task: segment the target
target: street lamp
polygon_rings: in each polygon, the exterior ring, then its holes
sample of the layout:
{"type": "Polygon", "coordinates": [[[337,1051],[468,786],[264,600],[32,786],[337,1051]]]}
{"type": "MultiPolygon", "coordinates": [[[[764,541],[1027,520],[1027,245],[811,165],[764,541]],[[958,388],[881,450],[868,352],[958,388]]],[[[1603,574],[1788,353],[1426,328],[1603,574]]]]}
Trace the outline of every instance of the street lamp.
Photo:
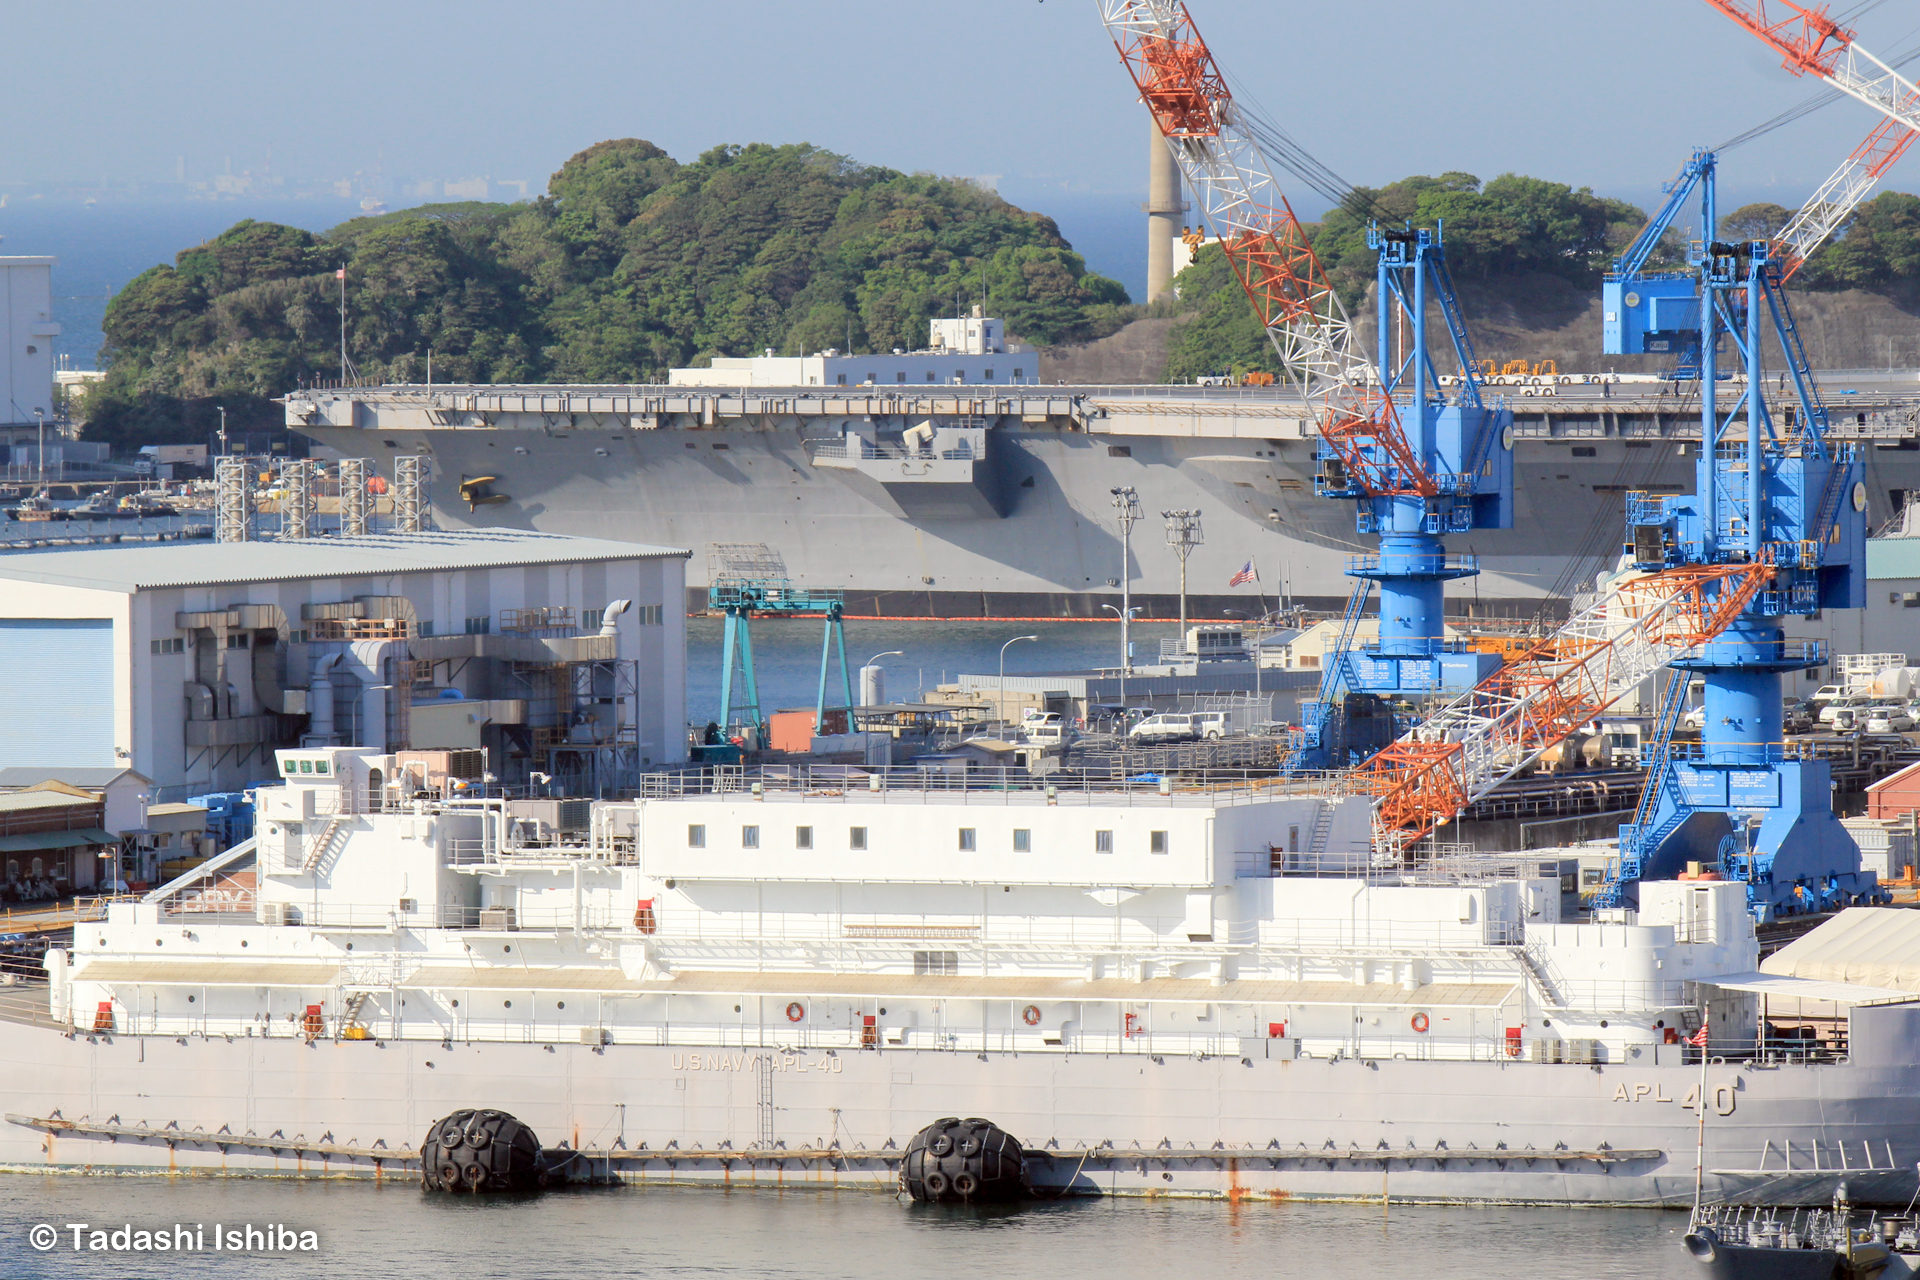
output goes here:
{"type": "Polygon", "coordinates": [[[1005,658],[1007,648],[1014,643],[1024,641],[1039,641],[1037,634],[1012,637],[1000,647],[999,660],[999,684],[996,709],[1002,722],[1006,723],[1006,707],[1004,694],[1005,658]]]}
{"type": "Polygon", "coordinates": [[[1130,486],[1113,487],[1110,492],[1122,535],[1122,568],[1121,583],[1123,594],[1122,632],[1123,652],[1122,673],[1131,668],[1130,622],[1133,611],[1130,605],[1130,585],[1131,573],[1130,536],[1133,525],[1141,517],[1141,508],[1135,489],[1130,486]]]}
{"type": "Polygon", "coordinates": [[[1120,695],[1123,712],[1126,702],[1126,689],[1125,682],[1129,667],[1126,657],[1129,644],[1128,637],[1129,624],[1133,614],[1139,611],[1137,607],[1129,607],[1124,610],[1110,604],[1102,604],[1101,608],[1115,613],[1122,626],[1123,661],[1119,669],[1120,695]]]}
{"type": "Polygon", "coordinates": [[[1191,511],[1164,511],[1160,513],[1167,520],[1167,544],[1180,559],[1180,640],[1183,645],[1187,638],[1187,557],[1193,554],[1193,549],[1206,541],[1200,534],[1200,509],[1196,507],[1191,511]]]}
{"type": "Polygon", "coordinates": [[[860,670],[862,704],[866,706],[878,705],[885,697],[884,687],[879,675],[879,669],[874,666],[879,659],[889,656],[904,656],[903,651],[895,650],[876,654],[865,662],[860,670]],[[868,676],[869,671],[876,672],[873,677],[868,676]]]}
{"type": "Polygon", "coordinates": [[[220,420],[220,424],[218,433],[220,442],[220,456],[226,456],[228,452],[228,438],[226,420],[226,411],[223,406],[216,406],[220,420]]]}

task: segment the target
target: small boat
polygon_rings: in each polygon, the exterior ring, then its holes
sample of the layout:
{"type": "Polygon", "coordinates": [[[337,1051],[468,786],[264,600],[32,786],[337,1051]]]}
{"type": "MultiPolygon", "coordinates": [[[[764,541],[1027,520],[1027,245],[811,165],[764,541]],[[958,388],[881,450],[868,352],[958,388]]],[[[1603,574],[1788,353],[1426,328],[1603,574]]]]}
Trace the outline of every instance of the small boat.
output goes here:
{"type": "Polygon", "coordinates": [[[119,502],[117,514],[124,518],[170,516],[178,514],[177,509],[164,499],[164,493],[142,491],[122,497],[119,502]]]}
{"type": "Polygon", "coordinates": [[[11,514],[15,520],[26,522],[44,522],[69,520],[70,516],[67,510],[56,506],[44,491],[23,499],[11,514]]]}
{"type": "Polygon", "coordinates": [[[103,490],[90,495],[84,500],[69,510],[69,519],[111,518],[117,511],[118,505],[111,492],[103,490]]]}
{"type": "Polygon", "coordinates": [[[1696,1208],[1683,1244],[1712,1280],[1895,1280],[1920,1275],[1920,1220],[1911,1216],[1889,1217],[1854,1212],[1847,1202],[1844,1182],[1839,1188],[1831,1209],[1789,1210],[1759,1206],[1719,1206],[1696,1208]]]}

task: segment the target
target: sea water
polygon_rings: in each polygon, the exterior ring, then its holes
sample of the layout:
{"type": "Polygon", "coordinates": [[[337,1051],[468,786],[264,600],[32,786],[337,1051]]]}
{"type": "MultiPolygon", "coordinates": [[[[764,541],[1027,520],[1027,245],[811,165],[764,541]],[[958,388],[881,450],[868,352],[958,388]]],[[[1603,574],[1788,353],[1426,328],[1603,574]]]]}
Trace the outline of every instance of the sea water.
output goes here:
{"type": "Polygon", "coordinates": [[[875,1280],[1167,1277],[1171,1280],[1227,1278],[1440,1277],[1692,1278],[1699,1270],[1680,1245],[1687,1217],[1673,1212],[1494,1207],[1415,1207],[1258,1201],[1077,1199],[990,1210],[928,1208],[875,1191],[726,1191],[690,1188],[582,1188],[500,1199],[427,1195],[410,1182],[366,1183],[191,1178],[0,1175],[0,1275],[12,1280],[42,1277],[325,1277],[330,1280],[609,1276],[875,1280]],[[216,1229],[304,1239],[310,1248],[141,1252],[114,1244],[187,1228],[209,1243],[216,1229]],[[53,1246],[41,1252],[31,1238],[37,1226],[52,1227],[53,1246]]]}
{"type": "MultiPolygon", "coordinates": [[[[847,621],[844,625],[848,673],[858,700],[859,667],[869,658],[889,650],[902,650],[901,656],[880,658],[888,701],[915,701],[963,673],[998,678],[1003,644],[1007,676],[1073,672],[1120,666],[1122,649],[1119,625],[1109,621],[847,621]],[[1039,639],[1006,644],[1015,637],[1032,635],[1039,639]]],[[[816,705],[825,625],[818,619],[754,619],[752,641],[763,712],[816,705]]],[[[717,718],[723,659],[723,619],[700,617],[688,619],[688,721],[698,724],[717,718]]],[[[1137,623],[1130,629],[1136,666],[1157,662],[1160,640],[1177,635],[1177,623],[1137,623]]],[[[828,705],[840,703],[838,652],[831,661],[828,705]]]]}

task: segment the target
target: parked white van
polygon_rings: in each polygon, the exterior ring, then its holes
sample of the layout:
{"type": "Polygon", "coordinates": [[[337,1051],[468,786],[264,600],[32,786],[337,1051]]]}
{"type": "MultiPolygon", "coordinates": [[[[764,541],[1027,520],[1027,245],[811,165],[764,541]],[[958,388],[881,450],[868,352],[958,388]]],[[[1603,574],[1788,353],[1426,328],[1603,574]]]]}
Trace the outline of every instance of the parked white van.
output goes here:
{"type": "Polygon", "coordinates": [[[1129,731],[1129,738],[1137,743],[1175,742],[1196,740],[1200,735],[1194,715],[1183,713],[1160,713],[1142,720],[1129,731]]]}

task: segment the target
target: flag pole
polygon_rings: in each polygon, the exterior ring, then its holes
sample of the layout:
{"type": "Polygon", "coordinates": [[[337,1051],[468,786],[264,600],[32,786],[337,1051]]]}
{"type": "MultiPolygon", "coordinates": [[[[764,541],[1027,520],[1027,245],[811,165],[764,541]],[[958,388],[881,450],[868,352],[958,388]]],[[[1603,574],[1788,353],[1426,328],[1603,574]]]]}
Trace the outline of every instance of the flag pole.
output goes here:
{"type": "Polygon", "coordinates": [[[1704,1159],[1704,1133],[1708,1102],[1707,1062],[1709,1054],[1708,1035],[1709,1021],[1705,1017],[1699,1034],[1701,1062],[1700,1084],[1696,1102],[1698,1119],[1694,1200],[1690,1223],[1690,1229],[1698,1225],[1703,1191],[1704,1159]]]}

